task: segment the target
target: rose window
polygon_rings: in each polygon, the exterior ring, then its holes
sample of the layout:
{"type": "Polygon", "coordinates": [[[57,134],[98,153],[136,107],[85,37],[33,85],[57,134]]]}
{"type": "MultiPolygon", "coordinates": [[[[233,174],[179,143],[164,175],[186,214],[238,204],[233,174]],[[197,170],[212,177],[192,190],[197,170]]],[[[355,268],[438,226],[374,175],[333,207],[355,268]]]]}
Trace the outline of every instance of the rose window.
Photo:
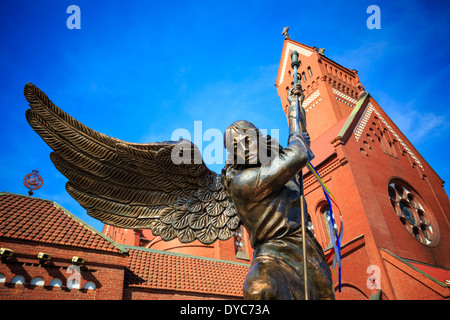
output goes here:
{"type": "Polygon", "coordinates": [[[437,245],[439,238],[437,225],[434,218],[431,213],[419,196],[403,183],[399,181],[394,181],[389,184],[388,191],[391,203],[395,212],[404,226],[410,234],[423,244],[429,246],[433,246],[437,245]]]}

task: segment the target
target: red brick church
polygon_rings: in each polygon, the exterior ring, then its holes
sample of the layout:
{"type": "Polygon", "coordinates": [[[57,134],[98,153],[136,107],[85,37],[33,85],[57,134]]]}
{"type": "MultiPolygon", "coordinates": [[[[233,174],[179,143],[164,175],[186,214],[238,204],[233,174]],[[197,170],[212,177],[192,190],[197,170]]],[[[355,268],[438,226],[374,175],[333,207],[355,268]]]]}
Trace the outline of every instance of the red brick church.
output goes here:
{"type": "MultiPolygon", "coordinates": [[[[312,163],[335,197],[339,211],[332,207],[335,217],[340,211],[344,227],[341,249],[342,267],[340,291],[335,277],[336,299],[341,300],[387,299],[391,300],[424,299],[442,300],[450,298],[450,228],[449,224],[450,204],[441,179],[361,84],[356,70],[347,69],[324,55],[324,51],[293,41],[287,37],[284,41],[276,83],[284,112],[288,109],[287,93],[293,82],[290,53],[295,49],[299,54],[299,72],[305,96],[304,105],[315,158],[312,163]]],[[[0,194],[0,245],[2,249],[0,268],[0,299],[242,299],[242,285],[251,262],[252,251],[243,228],[232,239],[207,245],[196,242],[184,245],[176,240],[166,242],[155,236],[148,230],[121,229],[105,225],[101,234],[52,201],[4,192],[0,194]],[[75,272],[72,265],[78,266],[78,278],[74,280],[75,272]]],[[[327,255],[332,249],[328,224],[330,209],[320,185],[312,173],[304,171],[304,185],[309,215],[309,225],[327,255]]],[[[341,222],[337,218],[335,228],[340,229],[341,222]]]]}

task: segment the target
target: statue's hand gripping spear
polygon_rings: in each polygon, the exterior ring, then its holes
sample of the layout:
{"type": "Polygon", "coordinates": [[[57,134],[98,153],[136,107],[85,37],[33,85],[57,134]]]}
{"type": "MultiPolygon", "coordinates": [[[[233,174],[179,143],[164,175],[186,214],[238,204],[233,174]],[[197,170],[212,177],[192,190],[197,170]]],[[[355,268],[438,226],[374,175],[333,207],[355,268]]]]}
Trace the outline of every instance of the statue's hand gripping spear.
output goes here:
{"type": "Polygon", "coordinates": [[[298,52],[294,50],[291,54],[292,60],[291,65],[293,68],[294,85],[293,86],[288,97],[288,101],[290,102],[288,119],[289,117],[289,137],[297,133],[301,134],[303,139],[306,143],[307,150],[308,156],[308,161],[311,161],[314,157],[314,155],[310,149],[310,140],[309,135],[306,128],[306,116],[305,111],[302,105],[304,98],[303,91],[301,85],[301,83],[298,78],[298,69],[299,65],[298,56],[298,52]]]}

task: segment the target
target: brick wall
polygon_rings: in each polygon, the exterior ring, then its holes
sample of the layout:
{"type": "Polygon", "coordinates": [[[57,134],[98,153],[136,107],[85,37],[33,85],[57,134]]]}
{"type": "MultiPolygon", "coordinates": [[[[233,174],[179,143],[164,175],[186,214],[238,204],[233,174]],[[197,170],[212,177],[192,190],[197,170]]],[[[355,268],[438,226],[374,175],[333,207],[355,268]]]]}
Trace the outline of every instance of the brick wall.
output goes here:
{"type": "Polygon", "coordinates": [[[125,288],[124,293],[124,300],[241,300],[243,299],[231,296],[212,295],[195,293],[175,291],[156,290],[136,288],[125,288]]]}
{"type": "Polygon", "coordinates": [[[5,278],[5,282],[0,283],[0,299],[40,299],[51,300],[55,299],[62,300],[122,299],[123,295],[124,272],[126,264],[126,255],[90,250],[80,250],[79,248],[55,245],[40,244],[35,242],[19,241],[8,241],[1,238],[0,245],[14,251],[14,256],[0,263],[0,272],[5,278]],[[86,259],[86,263],[80,267],[80,289],[69,289],[66,282],[73,277],[75,271],[69,268],[72,264],[71,260],[74,255],[86,259]],[[37,255],[40,251],[52,255],[51,261],[40,265],[37,255]],[[23,285],[12,285],[11,281],[15,275],[22,275],[25,280],[23,285]],[[44,286],[34,286],[30,284],[34,277],[40,277],[44,282],[44,286]],[[61,288],[50,286],[50,282],[54,279],[62,280],[61,288]],[[97,287],[93,290],[83,289],[87,282],[92,282],[97,287]]]}
{"type": "Polygon", "coordinates": [[[371,104],[378,110],[379,115],[374,112],[369,119],[367,125],[357,142],[353,134],[345,145],[345,153],[350,165],[361,198],[364,205],[364,210],[371,232],[378,247],[385,248],[402,257],[427,263],[445,266],[450,264],[449,256],[450,248],[449,243],[450,235],[447,215],[450,210],[450,205],[446,193],[438,176],[414,148],[373,99],[370,99],[371,104]],[[417,193],[428,208],[430,213],[436,219],[440,236],[440,240],[437,246],[426,246],[415,239],[405,228],[396,215],[391,205],[388,193],[388,183],[394,178],[398,178],[410,185],[417,193]],[[392,148],[394,152],[390,152],[386,146],[376,140],[372,141],[364,137],[368,134],[374,136],[372,128],[384,130],[386,136],[391,135],[388,139],[392,141],[394,136],[388,126],[382,120],[387,121],[393,131],[401,138],[417,159],[413,158],[398,141],[392,148]],[[365,148],[367,155],[361,153],[361,148],[365,148]],[[419,160],[422,167],[416,161],[419,160]]]}
{"type": "MultiPolygon", "coordinates": [[[[342,259],[342,292],[336,294],[337,299],[362,299],[375,293],[366,287],[367,276],[366,272],[367,266],[374,265],[380,268],[383,293],[386,299],[418,298],[435,297],[432,299],[442,299],[442,295],[433,295],[428,287],[421,285],[416,280],[406,279],[388,266],[380,255],[380,248],[387,249],[404,258],[440,266],[449,267],[449,233],[447,212],[450,212],[448,198],[442,186],[442,181],[376,103],[372,98],[370,102],[378,109],[378,115],[374,112],[368,119],[368,124],[357,141],[353,133],[354,127],[348,129],[350,133],[344,143],[335,143],[336,151],[335,155],[316,167],[319,173],[335,197],[341,211],[344,223],[343,245],[363,234],[365,239],[364,248],[351,253],[342,259]],[[438,223],[438,230],[440,238],[439,244],[435,246],[426,246],[415,239],[405,228],[393,210],[388,193],[388,185],[392,178],[401,179],[413,187],[438,223]],[[416,158],[408,152],[402,152],[406,148],[398,142],[399,138],[390,151],[384,141],[368,140],[366,134],[373,134],[370,128],[373,122],[384,131],[394,136],[390,130],[396,132],[416,158]],[[386,123],[382,121],[381,117],[390,125],[390,129],[386,123]],[[419,167],[417,159],[421,162],[419,167]]],[[[329,237],[320,208],[326,203],[321,187],[312,175],[306,174],[304,183],[306,200],[316,236],[324,250],[329,243],[329,237]]],[[[333,208],[337,220],[337,209],[333,208]]]]}
{"type": "Polygon", "coordinates": [[[416,270],[405,264],[399,261],[392,256],[384,252],[382,254],[390,280],[395,291],[397,299],[402,300],[435,300],[450,299],[450,289],[448,286],[444,286],[425,276],[420,271],[416,270]]]}

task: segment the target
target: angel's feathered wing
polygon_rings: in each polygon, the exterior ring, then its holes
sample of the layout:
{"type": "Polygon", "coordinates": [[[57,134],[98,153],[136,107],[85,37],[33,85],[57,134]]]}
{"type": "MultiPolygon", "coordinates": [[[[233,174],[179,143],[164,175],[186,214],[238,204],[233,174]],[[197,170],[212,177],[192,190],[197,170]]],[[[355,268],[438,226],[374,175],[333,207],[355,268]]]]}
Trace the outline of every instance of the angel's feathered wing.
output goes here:
{"type": "Polygon", "coordinates": [[[73,118],[54,105],[42,91],[32,84],[26,84],[24,92],[31,108],[26,111],[26,117],[30,125],[53,150],[50,156],[56,168],[69,180],[66,185],[67,192],[86,209],[88,214],[106,224],[123,228],[151,229],[154,235],[159,235],[164,240],[171,240],[177,238],[182,242],[191,242],[197,239],[206,245],[218,240],[228,240],[241,223],[224,189],[219,175],[209,170],[203,162],[194,164],[194,155],[199,152],[195,145],[185,140],[143,144],[125,142],[94,131],[73,118]],[[172,160],[172,152],[186,152],[187,144],[191,151],[191,157],[185,158],[182,164],[175,164],[172,160]]]}

